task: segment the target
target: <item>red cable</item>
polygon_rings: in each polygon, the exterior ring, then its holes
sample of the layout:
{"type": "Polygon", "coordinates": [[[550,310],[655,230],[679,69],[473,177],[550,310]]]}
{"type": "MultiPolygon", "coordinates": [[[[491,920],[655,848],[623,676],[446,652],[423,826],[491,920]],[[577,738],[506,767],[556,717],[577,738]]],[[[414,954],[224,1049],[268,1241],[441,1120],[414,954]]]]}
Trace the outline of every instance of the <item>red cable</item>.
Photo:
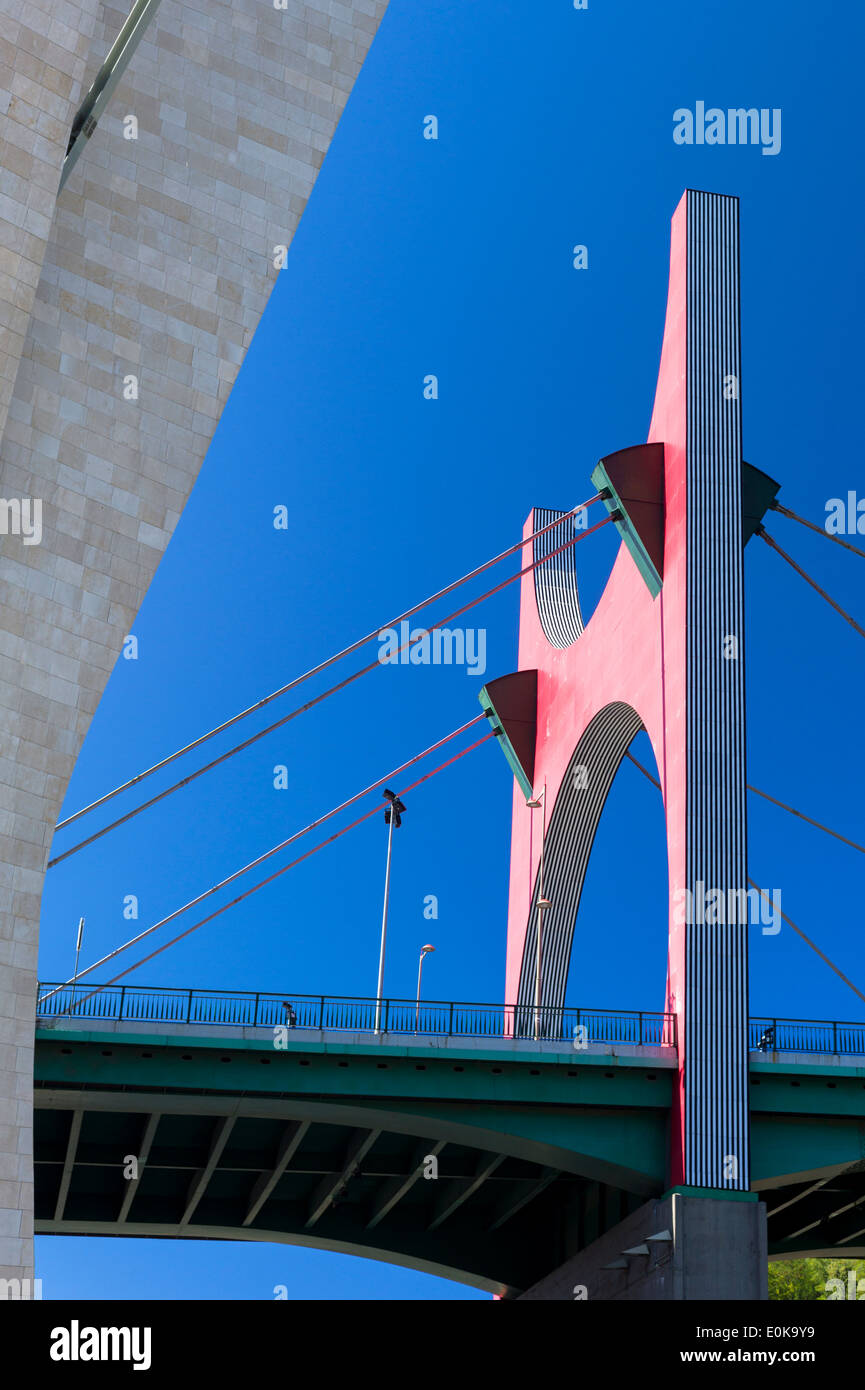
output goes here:
{"type": "MultiPolygon", "coordinates": [[[[272,724],[117,819],[77,844],[48,861],[47,868],[53,867],[167,797],[254,743],[382,665],[377,659],[272,724]]],[[[612,518],[608,517],[527,566],[433,625],[437,628],[441,628],[541,564],[545,563],[610,522],[612,518]]],[[[403,644],[393,653],[394,657],[422,640],[432,629],[424,629],[420,635],[403,644]]],[[[74,816],[60,824],[68,825],[74,816]]],[[[523,544],[529,544],[530,536],[523,544]]]]}
{"type": "MultiPolygon", "coordinates": [[[[252,895],[260,889],[276,879],[343,835],[382,810],[382,806],[376,806],[353,822],[338,831],[287,865],[278,870],[241,894],[230,902],[222,906],[169,941],[160,946],[154,951],[111,979],[98,986],[89,994],[82,999],[73,1003],[72,1009],[78,1008],[90,999],[151,960],[157,955],[175,944],[199,928],[252,895]]],[[[461,750],[443,763],[405,788],[399,795],[404,796],[411,792],[423,783],[487,741],[496,735],[489,733],[474,743],[461,750]]],[[[40,1004],[66,987],[71,982],[57,987],[39,1000],[40,1004]]],[[[112,958],[133,943],[132,942],[103,958],[103,961],[112,958]]],[[[76,979],[94,969],[103,962],[102,960],[81,973],[76,979]]],[[[159,923],[134,940],[140,940],[145,935],[164,923],[159,923]]],[[[166,917],[165,922],[172,919],[166,917]]],[[[479,718],[485,718],[482,714],[479,718]]],[[[179,911],[185,911],[185,907],[179,911]]],[[[187,907],[194,904],[189,903],[187,907]]],[[[179,915],[176,912],[173,916],[179,915]]],[[[381,784],[376,782],[376,786],[381,784]]],[[[228,882],[232,880],[224,880],[228,882]]]]}
{"type": "Polygon", "coordinates": [[[467,730],[487,716],[479,714],[462,726],[364,789],[246,865],[125,943],[53,990],[52,994],[88,974],[194,906],[201,902],[336,815],[372,791],[394,779],[407,769],[467,730]]]}
{"type": "Polygon", "coordinates": [[[571,516],[600,500],[600,493],[591,498],[483,564],[456,581],[344,649],[200,737],[58,823],[54,829],[62,829],[83,816],[233,725],[360,648],[388,627],[393,627],[519,550],[529,542],[546,534],[571,516]]]}

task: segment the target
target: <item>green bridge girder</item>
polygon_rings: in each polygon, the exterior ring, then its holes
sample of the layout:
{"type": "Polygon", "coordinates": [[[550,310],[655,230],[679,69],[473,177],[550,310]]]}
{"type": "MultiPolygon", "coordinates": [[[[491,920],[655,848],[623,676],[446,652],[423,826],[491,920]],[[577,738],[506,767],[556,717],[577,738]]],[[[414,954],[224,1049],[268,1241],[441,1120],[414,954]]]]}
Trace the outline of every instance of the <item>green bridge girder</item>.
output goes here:
{"type": "MultiPolygon", "coordinates": [[[[521,1292],[665,1188],[675,1056],[658,1048],[569,1050],[500,1041],[433,1040],[410,1043],[289,1033],[284,1049],[276,1048],[271,1030],[133,1029],[123,1024],[81,1025],[64,1021],[37,1029],[35,1084],[36,1232],[272,1241],[307,1245],[390,1261],[452,1278],[507,1297],[521,1292]],[[138,1159],[138,1176],[123,1176],[131,1155],[138,1159]]],[[[752,1183],[769,1207],[770,1253],[781,1257],[807,1252],[865,1254],[865,1065],[759,1059],[752,1062],[752,1183]]]]}

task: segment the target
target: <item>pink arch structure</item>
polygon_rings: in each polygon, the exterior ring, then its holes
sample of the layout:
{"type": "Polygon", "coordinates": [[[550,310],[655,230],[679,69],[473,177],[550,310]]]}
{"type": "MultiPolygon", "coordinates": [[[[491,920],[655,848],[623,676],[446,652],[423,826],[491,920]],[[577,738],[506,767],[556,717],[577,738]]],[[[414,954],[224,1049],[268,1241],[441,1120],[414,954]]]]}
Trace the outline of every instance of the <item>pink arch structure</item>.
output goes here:
{"type": "MultiPolygon", "coordinates": [[[[747,1190],[749,1185],[747,922],[741,919],[712,924],[687,920],[685,888],[699,904],[702,890],[741,891],[747,888],[744,657],[743,545],[752,530],[742,498],[745,471],[775,487],[743,462],[741,445],[738,199],[687,190],[672,219],[669,289],[661,360],[648,443],[610,455],[593,475],[624,539],[598,608],[585,626],[580,612],[573,547],[522,579],[518,673],[490,683],[482,696],[518,775],[514,786],[506,997],[529,1009],[534,1000],[540,834],[531,832],[526,792],[547,789],[543,896],[550,900],[542,927],[542,1005],[563,1007],[572,940],[585,871],[604,800],[634,734],[647,730],[658,766],[665,812],[670,892],[667,1009],[676,1016],[680,1071],[672,1122],[670,1182],[710,1189],[747,1190]]],[[[569,514],[534,509],[523,536],[564,518],[546,537],[525,542],[524,565],[562,545],[574,531],[569,514]]]]}

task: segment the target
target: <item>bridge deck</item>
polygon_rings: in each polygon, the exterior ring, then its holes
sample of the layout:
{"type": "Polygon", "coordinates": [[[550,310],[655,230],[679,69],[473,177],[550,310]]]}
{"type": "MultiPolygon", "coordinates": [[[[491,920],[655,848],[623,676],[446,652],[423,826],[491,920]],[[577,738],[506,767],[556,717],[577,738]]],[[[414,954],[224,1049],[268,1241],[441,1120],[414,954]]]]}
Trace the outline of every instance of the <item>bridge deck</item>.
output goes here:
{"type": "MultiPolygon", "coordinates": [[[[276,1241],[311,1245],[398,1262],[511,1296],[664,1190],[676,1049],[664,1046],[503,1037],[423,1034],[214,1023],[59,1016],[38,1019],[35,1098],[36,1232],[276,1241]]],[[[865,1055],[753,1051],[750,1062],[754,1184],[769,1207],[770,1248],[776,1256],[828,1250],[835,1254],[865,1255],[865,1055]]]]}

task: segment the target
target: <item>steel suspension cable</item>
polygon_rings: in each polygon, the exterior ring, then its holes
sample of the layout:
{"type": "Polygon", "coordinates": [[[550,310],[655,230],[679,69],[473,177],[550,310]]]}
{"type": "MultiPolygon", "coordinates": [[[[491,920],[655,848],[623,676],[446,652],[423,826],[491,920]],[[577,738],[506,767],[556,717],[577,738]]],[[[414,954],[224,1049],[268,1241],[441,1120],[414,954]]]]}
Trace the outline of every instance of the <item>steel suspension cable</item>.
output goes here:
{"type": "Polygon", "coordinates": [[[639,770],[642,774],[661,791],[661,783],[647,768],[643,766],[631,752],[627,749],[626,756],[639,770]]]}
{"type": "Polygon", "coordinates": [[[865,638],[865,630],[803,570],[777,543],[760,524],[755,532],[772,548],[837,612],[852,626],[859,635],[865,638]]]}
{"type": "Polygon", "coordinates": [[[829,532],[812,522],[800,516],[776,500],[772,500],[769,507],[782,515],[797,522],[827,539],[851,551],[855,554],[865,558],[865,551],[858,547],[851,544],[835,534],[829,532]]]}
{"type": "MultiPolygon", "coordinates": [[[[185,777],[48,861],[47,868],[51,868],[83,849],[229,759],[364,676],[379,668],[383,663],[377,658],[370,663],[268,726],[185,777]]],[[[433,625],[437,628],[441,628],[531,571],[550,560],[611,522],[613,518],[608,516],[538,560],[533,561],[489,590],[465,604],[433,625]]],[[[424,629],[416,636],[398,647],[390,659],[420,643],[432,629],[424,629]]]]}
{"type": "MultiPolygon", "coordinates": [[[[792,920],[783,910],[778,908],[782,917],[797,934],[861,1000],[865,1001],[865,995],[858,988],[792,920]]],[[[626,757],[660,790],[660,782],[628,751],[626,757]]],[[[753,888],[768,902],[768,895],[748,876],[747,883],[753,888]]],[[[816,822],[811,822],[834,836],[835,833],[816,822]]],[[[863,848],[850,841],[844,841],[858,849],[863,848]]],[[[787,810],[794,809],[777,802],[787,810]]],[[[835,838],[844,839],[840,835],[835,838]]],[[[766,794],[758,792],[759,796],[766,794]]],[[[752,791],[757,790],[749,786],[752,791]]],[[[793,811],[797,815],[801,814],[793,811]]]]}
{"type": "MultiPolygon", "coordinates": [[[[796,933],[830,968],[857,996],[861,1000],[865,1003],[865,995],[798,926],[794,923],[790,917],[779,908],[780,915],[783,919],[796,933]]],[[[765,900],[769,901],[767,894],[749,877],[748,882],[765,900]]]]}
{"type": "Polygon", "coordinates": [[[145,938],[160,928],[213,895],[226,886],[349,807],[366,795],[394,779],[407,769],[442,747],[485,718],[484,713],[479,715],[365,788],[247,864],[126,942],[53,990],[52,994],[84,976],[145,938]]]}
{"type": "Polygon", "coordinates": [[[385,630],[393,627],[520,550],[531,541],[542,536],[600,499],[600,493],[590,498],[470,572],[366,635],[237,714],[217,726],[58,823],[55,829],[62,829],[150,776],[227,729],[358,650],[385,630]]]}
{"type": "MultiPolygon", "coordinates": [[[[859,844],[817,821],[811,817],[750,784],[746,784],[748,791],[761,797],[784,810],[861,853],[865,854],[865,846],[859,844]]],[[[661,784],[629,751],[625,754],[633,764],[659,789],[661,784]]]]}
{"type": "Polygon", "coordinates": [[[859,844],[844,836],[792,807],[749,784],[748,790],[781,808],[800,819],[815,827],[861,853],[865,854],[865,846],[859,844]]]}
{"type": "MultiPolygon", "coordinates": [[[[74,1001],[70,1012],[84,1004],[90,999],[151,960],[224,912],[235,906],[349,831],[382,811],[382,807],[377,805],[357,819],[339,830],[290,863],[284,866],[242,893],[230,902],[220,907],[147,955],[104,983],[97,986],[80,1001],[74,1001]]],[[[495,736],[488,733],[406,787],[399,793],[400,797],[405,796],[464,756],[495,736]]],[[[76,983],[80,975],[53,990],[39,1000],[40,1004],[68,985],[76,983]]]]}

